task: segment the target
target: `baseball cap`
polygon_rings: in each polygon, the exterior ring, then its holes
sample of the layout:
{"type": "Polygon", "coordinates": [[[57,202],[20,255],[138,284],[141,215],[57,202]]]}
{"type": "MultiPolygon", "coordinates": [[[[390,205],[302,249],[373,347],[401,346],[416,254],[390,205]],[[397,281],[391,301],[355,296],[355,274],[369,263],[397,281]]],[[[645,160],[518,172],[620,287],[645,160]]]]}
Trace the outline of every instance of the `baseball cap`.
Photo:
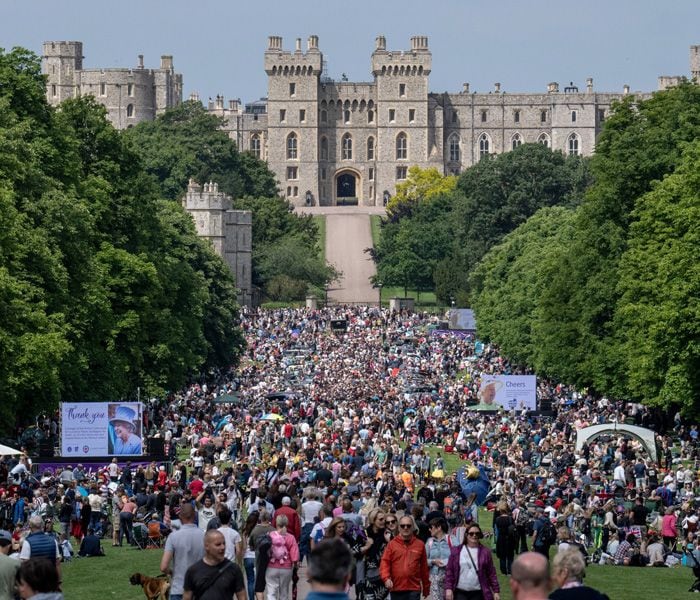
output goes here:
{"type": "Polygon", "coordinates": [[[12,535],[9,531],[5,530],[0,530],[0,542],[5,541],[12,543],[12,535]]]}

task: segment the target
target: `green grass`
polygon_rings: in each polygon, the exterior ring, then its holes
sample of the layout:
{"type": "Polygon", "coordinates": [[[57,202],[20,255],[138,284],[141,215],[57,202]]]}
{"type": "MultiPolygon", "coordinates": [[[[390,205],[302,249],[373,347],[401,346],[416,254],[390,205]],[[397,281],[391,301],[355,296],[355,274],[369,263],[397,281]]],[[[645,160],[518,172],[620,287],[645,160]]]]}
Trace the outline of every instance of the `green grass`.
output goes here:
{"type": "Polygon", "coordinates": [[[139,572],[149,576],[156,576],[160,574],[159,567],[163,551],[158,549],[138,550],[127,546],[112,548],[110,540],[105,539],[102,544],[106,554],[104,557],[78,558],[62,565],[64,598],[69,599],[92,600],[103,600],[107,598],[113,598],[117,600],[143,600],[145,596],[140,586],[132,586],[128,581],[132,573],[139,572]]]}
{"type": "Polygon", "coordinates": [[[325,263],[326,253],[326,219],[325,215],[314,215],[312,218],[318,229],[319,235],[318,239],[319,251],[319,256],[325,263]]]}
{"type": "Polygon", "coordinates": [[[379,240],[381,227],[381,223],[382,217],[379,215],[370,215],[371,236],[372,238],[373,246],[376,246],[379,240]]]}

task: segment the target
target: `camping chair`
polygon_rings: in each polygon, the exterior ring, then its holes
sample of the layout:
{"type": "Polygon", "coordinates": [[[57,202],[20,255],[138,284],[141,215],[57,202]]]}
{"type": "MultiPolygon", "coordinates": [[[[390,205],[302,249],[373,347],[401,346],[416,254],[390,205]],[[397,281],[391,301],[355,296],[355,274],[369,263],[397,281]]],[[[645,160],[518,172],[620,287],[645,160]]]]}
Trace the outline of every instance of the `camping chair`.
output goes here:
{"type": "Polygon", "coordinates": [[[148,523],[147,528],[147,541],[146,548],[153,548],[157,549],[162,547],[163,536],[160,529],[160,522],[153,520],[148,523]]]}
{"type": "Polygon", "coordinates": [[[133,527],[132,534],[132,538],[135,545],[141,550],[146,549],[148,544],[148,531],[143,523],[135,523],[133,527]]]}

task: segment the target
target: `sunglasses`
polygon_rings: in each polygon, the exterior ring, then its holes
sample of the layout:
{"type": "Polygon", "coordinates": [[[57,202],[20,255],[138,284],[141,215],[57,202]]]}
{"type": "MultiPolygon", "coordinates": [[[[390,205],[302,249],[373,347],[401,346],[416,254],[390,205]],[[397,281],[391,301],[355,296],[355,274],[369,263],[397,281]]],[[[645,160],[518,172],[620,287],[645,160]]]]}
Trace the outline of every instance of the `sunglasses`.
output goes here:
{"type": "Polygon", "coordinates": [[[386,519],[386,523],[389,524],[396,524],[397,522],[397,520],[395,519],[386,519]]]}
{"type": "Polygon", "coordinates": [[[470,531],[469,533],[468,531],[468,536],[475,536],[477,537],[481,535],[481,532],[477,531],[470,531]]]}
{"type": "Polygon", "coordinates": [[[413,527],[412,524],[401,524],[398,526],[402,529],[410,529],[413,527]]]}

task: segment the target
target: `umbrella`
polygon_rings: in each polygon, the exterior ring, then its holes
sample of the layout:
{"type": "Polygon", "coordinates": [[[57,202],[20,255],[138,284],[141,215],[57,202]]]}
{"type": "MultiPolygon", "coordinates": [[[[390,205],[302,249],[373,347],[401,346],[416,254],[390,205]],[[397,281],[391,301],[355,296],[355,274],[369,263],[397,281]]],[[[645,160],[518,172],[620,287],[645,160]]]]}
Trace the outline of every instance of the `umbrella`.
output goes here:
{"type": "Polygon", "coordinates": [[[12,455],[17,455],[22,454],[22,452],[11,447],[4,445],[0,444],[0,454],[1,456],[12,455]]]}
{"type": "Polygon", "coordinates": [[[224,394],[212,400],[212,404],[229,404],[238,405],[242,402],[238,394],[224,394]]]}
{"type": "Polygon", "coordinates": [[[260,420],[263,421],[276,421],[283,420],[283,418],[280,414],[272,413],[268,413],[264,415],[263,415],[260,420]]]}

